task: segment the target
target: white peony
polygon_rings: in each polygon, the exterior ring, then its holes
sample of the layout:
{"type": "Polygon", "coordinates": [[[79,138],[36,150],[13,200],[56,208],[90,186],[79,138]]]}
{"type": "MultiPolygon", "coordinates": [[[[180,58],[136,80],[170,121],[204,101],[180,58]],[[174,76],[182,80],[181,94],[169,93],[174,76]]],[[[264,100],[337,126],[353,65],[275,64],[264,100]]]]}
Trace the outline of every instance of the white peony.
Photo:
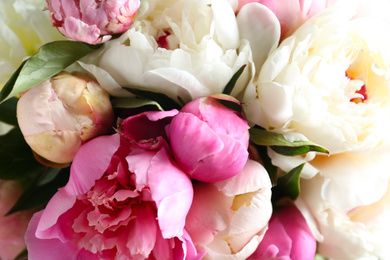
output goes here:
{"type": "Polygon", "coordinates": [[[57,32],[56,28],[52,28],[49,20],[48,13],[43,11],[46,4],[44,0],[1,0],[0,3],[0,88],[5,84],[12,74],[20,65],[24,58],[35,53],[41,45],[48,42],[65,38],[57,32]]]}
{"type": "Polygon", "coordinates": [[[352,1],[345,5],[341,3],[320,13],[309,20],[287,39],[269,56],[261,70],[257,82],[257,96],[245,107],[249,120],[269,130],[284,134],[288,140],[310,140],[329,149],[330,155],[310,153],[304,156],[286,157],[269,150],[272,162],[283,170],[288,171],[301,163],[306,162],[302,175],[302,193],[299,203],[301,210],[311,214],[306,214],[321,244],[320,250],[325,256],[337,259],[368,259],[378,257],[382,259],[390,259],[390,253],[388,247],[389,239],[383,239],[383,232],[378,232],[380,225],[378,219],[388,216],[388,208],[384,206],[379,215],[364,221],[352,213],[359,209],[359,215],[367,209],[381,204],[380,200],[386,200],[390,173],[390,39],[388,32],[390,25],[380,14],[384,11],[377,11],[378,16],[373,17],[373,6],[382,10],[390,10],[389,1],[370,1],[370,9],[365,1],[352,1]]]}
{"type": "MultiPolygon", "coordinates": [[[[259,40],[248,36],[254,32],[243,29],[243,35],[240,35],[239,28],[246,28],[248,23],[254,22],[242,17],[238,23],[235,13],[227,0],[162,0],[160,1],[143,1],[132,28],[119,38],[108,43],[98,62],[94,63],[99,67],[89,64],[82,64],[83,67],[94,75],[102,86],[109,90],[111,94],[122,96],[124,92],[118,92],[120,87],[142,87],[157,92],[163,93],[175,100],[181,100],[187,102],[198,97],[221,93],[228,82],[241,66],[247,65],[233,90],[232,95],[241,98],[247,85],[251,83],[255,71],[250,42],[255,43],[259,40]],[[106,79],[111,76],[110,80],[106,79]]],[[[264,20],[278,28],[276,18],[267,16],[264,20]]],[[[268,32],[260,28],[255,30],[257,37],[268,32]]],[[[267,42],[264,48],[267,54],[274,44],[267,42]]],[[[271,12],[262,8],[258,13],[271,12]]],[[[278,41],[278,37],[273,37],[274,41],[278,41]]],[[[255,54],[260,57],[265,55],[255,54]]]]}

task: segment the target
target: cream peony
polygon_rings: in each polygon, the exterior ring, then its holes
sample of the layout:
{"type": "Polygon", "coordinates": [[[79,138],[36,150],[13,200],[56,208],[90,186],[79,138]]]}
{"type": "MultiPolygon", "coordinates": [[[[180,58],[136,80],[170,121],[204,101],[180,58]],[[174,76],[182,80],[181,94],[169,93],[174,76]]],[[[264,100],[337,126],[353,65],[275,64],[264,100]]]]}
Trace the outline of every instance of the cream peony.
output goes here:
{"type": "MultiPolygon", "coordinates": [[[[161,92],[176,100],[182,100],[186,102],[196,98],[222,92],[227,83],[240,67],[244,64],[248,64],[232,92],[233,96],[240,97],[253,78],[254,68],[249,40],[240,37],[239,28],[247,28],[252,21],[248,19],[242,19],[238,22],[232,8],[227,0],[212,1],[208,0],[181,0],[177,1],[169,0],[161,1],[143,1],[133,25],[131,29],[118,39],[110,42],[97,63],[98,67],[88,64],[83,64],[84,68],[91,72],[103,86],[112,87],[113,83],[105,84],[109,75],[115,80],[116,91],[121,87],[143,87],[152,91],[161,92]]],[[[250,32],[258,35],[266,32],[258,29],[250,32]]],[[[274,44],[267,43],[264,51],[268,54],[270,46],[274,44]]],[[[276,24],[278,20],[269,18],[269,23],[276,24]]],[[[117,94],[114,90],[111,94],[117,94]]],[[[261,10],[257,13],[266,11],[261,10]]]]}
{"type": "Polygon", "coordinates": [[[54,28],[52,28],[50,23],[48,13],[43,11],[46,4],[44,0],[2,0],[0,3],[0,88],[4,85],[15,70],[17,69],[24,58],[35,53],[42,44],[55,40],[66,39],[54,28]]]}
{"type": "MultiPolygon", "coordinates": [[[[351,223],[350,216],[356,209],[376,206],[388,189],[390,161],[390,120],[390,36],[386,33],[390,26],[383,18],[380,11],[374,13],[372,7],[389,10],[389,3],[385,1],[373,1],[369,11],[364,1],[355,1],[345,5],[341,3],[320,13],[309,20],[290,37],[283,41],[276,51],[271,54],[261,69],[257,83],[256,98],[245,106],[249,120],[269,130],[284,134],[288,140],[309,140],[328,148],[330,156],[311,153],[304,156],[289,157],[281,156],[270,150],[269,154],[274,164],[287,171],[304,162],[308,162],[304,168],[302,177],[306,179],[302,188],[302,200],[311,200],[306,206],[314,218],[311,222],[314,228],[316,222],[320,223],[317,240],[324,239],[321,254],[338,259],[355,259],[369,255],[386,259],[390,257],[389,253],[381,254],[388,242],[363,223],[351,223]],[[336,256],[333,249],[326,245],[330,240],[333,247],[355,255],[336,256]],[[360,229],[371,235],[361,236],[360,229]],[[346,243],[353,245],[348,249],[346,243]],[[351,250],[356,247],[360,250],[351,250]]],[[[383,214],[375,217],[382,218],[383,214]]]]}

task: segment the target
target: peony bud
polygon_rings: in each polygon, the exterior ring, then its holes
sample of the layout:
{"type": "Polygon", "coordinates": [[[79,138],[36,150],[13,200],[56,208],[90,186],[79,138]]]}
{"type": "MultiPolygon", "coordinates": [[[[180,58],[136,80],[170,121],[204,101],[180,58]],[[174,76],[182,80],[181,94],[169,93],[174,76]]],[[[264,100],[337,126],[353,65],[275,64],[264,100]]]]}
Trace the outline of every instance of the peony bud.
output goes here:
{"type": "Polygon", "coordinates": [[[221,104],[220,101],[240,103],[229,96],[216,97],[211,96],[203,98],[199,98],[189,103],[182,108],[180,112],[172,121],[167,130],[168,135],[174,156],[178,163],[191,178],[206,182],[214,182],[224,180],[238,174],[243,168],[248,158],[249,127],[247,122],[240,113],[221,104]]]}
{"type": "Polygon", "coordinates": [[[110,39],[112,34],[117,34],[122,33],[129,29],[140,5],[140,0],[102,0],[98,1],[92,0],[46,0],[50,12],[50,16],[53,26],[57,27],[60,32],[64,35],[75,40],[81,41],[92,44],[96,44],[104,42],[110,39]]]}
{"type": "Polygon", "coordinates": [[[316,241],[311,232],[304,218],[298,209],[294,206],[289,206],[276,210],[273,214],[269,222],[268,229],[263,239],[254,254],[247,259],[253,260],[282,259],[292,259],[309,260],[314,259],[316,248],[316,241]]]}
{"type": "Polygon", "coordinates": [[[114,119],[113,112],[108,93],[99,86],[97,82],[83,74],[79,73],[70,74],[66,72],[61,72],[50,79],[32,88],[22,95],[17,105],[17,111],[18,123],[26,141],[35,153],[49,161],[62,164],[71,162],[82,143],[83,143],[94,137],[107,133],[111,129],[114,119]]]}

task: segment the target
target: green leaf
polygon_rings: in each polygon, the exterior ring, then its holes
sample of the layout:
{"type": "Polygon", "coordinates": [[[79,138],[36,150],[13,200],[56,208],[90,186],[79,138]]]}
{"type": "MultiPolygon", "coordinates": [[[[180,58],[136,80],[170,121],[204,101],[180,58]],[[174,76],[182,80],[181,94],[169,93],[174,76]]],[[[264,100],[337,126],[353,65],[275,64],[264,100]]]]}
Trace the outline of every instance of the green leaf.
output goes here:
{"type": "Polygon", "coordinates": [[[163,109],[164,110],[170,110],[175,109],[180,110],[181,106],[174,101],[163,93],[154,92],[147,90],[143,88],[126,88],[126,90],[127,90],[135,95],[154,101],[160,105],[163,109]]]}
{"type": "Polygon", "coordinates": [[[58,73],[86,55],[100,47],[100,45],[90,45],[85,43],[73,41],[58,41],[54,42],[51,42],[44,45],[38,50],[39,51],[21,65],[6,84],[0,93],[0,102],[2,102],[44,81],[58,73]]]}
{"type": "Polygon", "coordinates": [[[155,101],[149,99],[137,97],[132,97],[128,98],[116,98],[111,101],[113,107],[120,108],[137,108],[145,106],[155,106],[158,110],[163,111],[163,108],[155,101]]]}
{"type": "Polygon", "coordinates": [[[32,181],[31,181],[29,186],[25,190],[18,200],[14,205],[6,214],[9,215],[19,211],[21,211],[42,208],[46,205],[59,188],[64,186],[68,182],[69,176],[69,168],[60,169],[47,167],[45,173],[42,175],[40,175],[32,181]],[[41,178],[46,179],[45,181],[39,181],[41,178]]]}
{"type": "Polygon", "coordinates": [[[245,63],[232,77],[225,87],[223,91],[223,94],[230,95],[239,77],[240,77],[244,70],[247,65],[245,63]]]}
{"type": "Polygon", "coordinates": [[[300,181],[299,183],[301,173],[305,164],[304,163],[296,167],[287,173],[278,178],[277,183],[277,185],[272,188],[272,198],[273,202],[275,202],[284,197],[288,197],[292,199],[293,200],[297,199],[300,193],[300,181]]]}
{"type": "Polygon", "coordinates": [[[26,59],[25,61],[23,61],[16,71],[13,73],[11,77],[6,83],[3,87],[0,92],[0,103],[4,101],[8,97],[9,97],[12,90],[18,77],[20,73],[20,72],[27,61],[26,59]]]}
{"type": "Polygon", "coordinates": [[[37,162],[34,157],[30,148],[25,141],[23,136],[18,127],[15,127],[5,135],[0,136],[0,179],[18,179],[35,174],[44,170],[45,167],[37,162]]]}
{"type": "Polygon", "coordinates": [[[1,103],[0,104],[0,121],[4,122],[11,125],[16,125],[18,124],[16,114],[16,108],[18,100],[17,98],[11,98],[5,102],[1,103]]]}
{"type": "Polygon", "coordinates": [[[255,128],[250,128],[250,140],[257,145],[270,146],[274,151],[283,155],[291,156],[304,154],[311,151],[319,152],[324,153],[330,153],[325,148],[314,143],[309,141],[298,141],[290,142],[286,140],[282,134],[271,132],[263,129],[255,128]]]}

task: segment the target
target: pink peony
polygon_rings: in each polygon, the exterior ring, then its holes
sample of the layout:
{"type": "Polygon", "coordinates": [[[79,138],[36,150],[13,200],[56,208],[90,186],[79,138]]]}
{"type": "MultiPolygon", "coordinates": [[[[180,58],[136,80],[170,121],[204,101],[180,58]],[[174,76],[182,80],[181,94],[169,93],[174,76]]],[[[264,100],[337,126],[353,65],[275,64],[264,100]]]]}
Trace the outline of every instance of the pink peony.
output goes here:
{"type": "Polygon", "coordinates": [[[140,0],[59,0],[46,0],[52,23],[63,35],[72,39],[85,42],[91,44],[96,44],[104,42],[110,39],[112,34],[117,34],[122,33],[129,29],[132,23],[140,5],[140,0]]]}
{"type": "Polygon", "coordinates": [[[83,74],[79,73],[70,74],[65,72],[61,72],[50,79],[32,88],[22,95],[17,105],[17,116],[19,125],[26,141],[35,153],[49,161],[61,164],[65,164],[71,162],[82,143],[87,141],[94,137],[104,134],[111,131],[114,120],[114,116],[113,111],[108,93],[93,79],[83,74]]]}
{"type": "Polygon", "coordinates": [[[26,231],[28,223],[33,214],[33,211],[22,211],[14,213],[10,215],[6,216],[5,215],[12,207],[22,193],[22,189],[16,181],[0,180],[0,259],[5,260],[12,260],[23,251],[26,247],[24,239],[24,235],[26,231]]]}
{"type": "Polygon", "coordinates": [[[193,199],[193,190],[191,180],[171,159],[170,152],[164,137],[154,135],[164,132],[164,126],[178,112],[174,110],[167,112],[146,112],[126,119],[120,124],[119,133],[114,135],[97,137],[82,146],[74,159],[68,184],[56,193],[43,211],[35,215],[26,234],[26,241],[29,252],[29,260],[64,259],[64,260],[86,259],[199,259],[203,255],[197,253],[184,227],[186,217],[193,199]]]}
{"type": "Polygon", "coordinates": [[[258,3],[263,5],[267,7],[275,14],[278,19],[280,23],[281,29],[281,38],[282,40],[289,36],[300,26],[307,20],[314,15],[325,8],[337,0],[238,0],[238,6],[237,10],[240,10],[244,6],[249,3],[258,3]]]}
{"type": "Polygon", "coordinates": [[[316,241],[311,232],[303,216],[295,206],[289,206],[276,210],[273,214],[269,223],[268,229],[262,241],[254,254],[248,259],[257,260],[277,259],[282,260],[293,260],[297,259],[302,260],[310,260],[314,259],[316,248],[316,241]]]}
{"type": "Polygon", "coordinates": [[[167,131],[175,159],[190,177],[197,180],[208,182],[220,181],[231,177],[239,173],[243,168],[248,158],[249,127],[247,122],[240,113],[221,104],[219,100],[227,99],[229,103],[234,100],[228,96],[216,97],[210,96],[203,98],[199,98],[189,103],[182,108],[180,112],[172,121],[167,131]]]}

